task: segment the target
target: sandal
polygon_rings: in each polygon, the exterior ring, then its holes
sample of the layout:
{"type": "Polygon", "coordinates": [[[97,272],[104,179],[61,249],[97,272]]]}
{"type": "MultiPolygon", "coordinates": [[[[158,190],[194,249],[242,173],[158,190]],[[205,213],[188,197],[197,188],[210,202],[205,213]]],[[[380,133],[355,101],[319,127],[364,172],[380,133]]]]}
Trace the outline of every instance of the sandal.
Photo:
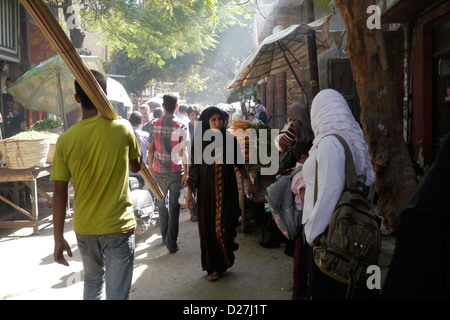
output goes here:
{"type": "Polygon", "coordinates": [[[221,274],[218,272],[214,271],[214,272],[208,275],[208,280],[212,282],[218,280],[220,278],[221,274]]]}

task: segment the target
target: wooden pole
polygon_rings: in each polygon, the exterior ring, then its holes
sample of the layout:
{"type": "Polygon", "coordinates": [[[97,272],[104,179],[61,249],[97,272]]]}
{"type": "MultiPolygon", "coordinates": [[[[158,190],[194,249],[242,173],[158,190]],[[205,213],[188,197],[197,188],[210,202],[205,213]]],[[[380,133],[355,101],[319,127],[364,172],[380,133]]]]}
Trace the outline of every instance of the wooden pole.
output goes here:
{"type": "MultiPolygon", "coordinates": [[[[318,65],[317,50],[316,35],[315,30],[309,30],[307,37],[308,50],[309,60],[310,82],[311,96],[312,100],[317,94],[320,90],[319,85],[319,76],[318,65]]],[[[314,7],[313,0],[305,0],[306,23],[310,23],[314,21],[315,17],[314,16],[314,7]]]]}
{"type": "Polygon", "coordinates": [[[103,117],[107,119],[115,120],[119,119],[106,95],[84,62],[50,10],[42,0],[22,0],[21,2],[32,18],[36,22],[48,41],[52,44],[53,48],[58,52],[75,78],[103,117]]]}
{"type": "MultiPolygon", "coordinates": [[[[52,44],[53,48],[57,51],[77,81],[93,103],[102,116],[107,119],[114,120],[119,119],[111,104],[107,98],[106,95],[69,39],[43,0],[21,0],[22,4],[39,27],[48,41],[52,44]]],[[[144,163],[142,163],[140,172],[145,181],[157,199],[162,201],[163,197],[162,192],[156,181],[144,163]]]]}
{"type": "Polygon", "coordinates": [[[0,200],[1,200],[10,205],[17,210],[28,217],[33,220],[36,220],[36,217],[35,217],[28,212],[6,198],[0,195],[0,200]]]}

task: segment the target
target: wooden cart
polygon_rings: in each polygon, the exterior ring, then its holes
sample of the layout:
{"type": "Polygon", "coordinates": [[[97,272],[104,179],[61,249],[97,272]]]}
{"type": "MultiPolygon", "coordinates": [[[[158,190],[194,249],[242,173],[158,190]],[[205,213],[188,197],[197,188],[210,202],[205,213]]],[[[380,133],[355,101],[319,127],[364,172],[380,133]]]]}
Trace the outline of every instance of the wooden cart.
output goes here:
{"type": "Polygon", "coordinates": [[[254,203],[265,203],[267,202],[265,197],[267,193],[267,187],[276,181],[276,175],[261,175],[261,168],[257,165],[247,165],[247,169],[253,181],[254,189],[256,196],[254,199],[249,199],[245,194],[245,182],[243,178],[238,176],[239,203],[241,212],[242,229],[244,233],[248,231],[247,222],[246,212],[246,208],[249,204],[254,203]]]}
{"type": "Polygon", "coordinates": [[[15,228],[32,227],[35,235],[38,233],[38,193],[43,196],[51,200],[51,196],[44,191],[38,188],[37,181],[40,178],[50,175],[52,165],[45,165],[47,166],[27,169],[15,170],[4,167],[0,168],[0,183],[7,182],[11,182],[15,183],[14,192],[15,203],[10,201],[4,197],[0,195],[0,200],[1,200],[7,203],[24,215],[30,219],[28,220],[0,221],[0,228],[15,228]],[[30,187],[31,193],[31,206],[32,204],[31,212],[29,212],[19,206],[17,188],[19,181],[30,187]]]}

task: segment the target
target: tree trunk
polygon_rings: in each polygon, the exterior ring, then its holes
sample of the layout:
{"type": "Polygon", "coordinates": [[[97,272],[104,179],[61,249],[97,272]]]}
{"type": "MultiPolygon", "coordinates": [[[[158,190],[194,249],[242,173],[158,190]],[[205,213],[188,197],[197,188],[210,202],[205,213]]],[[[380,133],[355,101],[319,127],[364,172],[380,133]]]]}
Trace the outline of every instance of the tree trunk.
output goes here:
{"type": "Polygon", "coordinates": [[[383,35],[380,29],[369,29],[366,23],[370,15],[366,13],[369,6],[375,4],[375,0],[336,0],[336,5],[345,22],[348,38],[347,49],[361,105],[361,122],[372,160],[376,176],[376,191],[379,197],[377,208],[379,213],[384,219],[384,223],[389,233],[394,235],[397,230],[402,212],[417,187],[417,181],[412,162],[402,134],[401,120],[393,89],[393,77],[389,70],[383,35]]]}

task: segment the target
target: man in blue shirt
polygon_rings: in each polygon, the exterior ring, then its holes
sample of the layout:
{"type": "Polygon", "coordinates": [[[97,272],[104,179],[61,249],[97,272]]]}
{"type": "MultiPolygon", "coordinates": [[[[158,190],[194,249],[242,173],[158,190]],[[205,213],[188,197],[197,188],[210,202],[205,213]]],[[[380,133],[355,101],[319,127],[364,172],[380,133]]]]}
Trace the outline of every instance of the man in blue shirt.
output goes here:
{"type": "Polygon", "coordinates": [[[257,103],[255,107],[256,114],[256,118],[262,122],[264,124],[268,124],[268,118],[264,107],[262,104],[260,99],[256,99],[255,102],[257,103]]]}

